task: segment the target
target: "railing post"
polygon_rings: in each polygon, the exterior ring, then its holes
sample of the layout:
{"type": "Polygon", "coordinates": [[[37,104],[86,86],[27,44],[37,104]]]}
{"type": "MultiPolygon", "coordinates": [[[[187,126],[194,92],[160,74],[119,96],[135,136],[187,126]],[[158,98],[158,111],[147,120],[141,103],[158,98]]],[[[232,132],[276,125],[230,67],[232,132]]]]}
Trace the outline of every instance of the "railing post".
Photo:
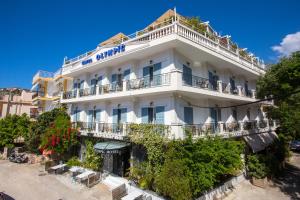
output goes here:
{"type": "Polygon", "coordinates": [[[241,96],[242,96],[242,86],[237,86],[238,91],[238,95],[241,96]]]}
{"type": "Polygon", "coordinates": [[[218,80],[217,82],[218,86],[218,92],[223,93],[222,84],[222,80],[218,80]]]}
{"type": "Polygon", "coordinates": [[[80,89],[77,89],[76,92],[76,98],[79,98],[80,89]]]}
{"type": "Polygon", "coordinates": [[[99,85],[96,85],[95,89],[96,87],[96,93],[94,94],[99,95],[99,85]]]}
{"type": "Polygon", "coordinates": [[[251,90],[252,94],[252,98],[254,98],[255,100],[256,96],[256,90],[254,89],[251,90]]]}
{"type": "Polygon", "coordinates": [[[98,134],[99,133],[98,129],[99,131],[99,123],[95,122],[95,133],[98,134]]]}
{"type": "Polygon", "coordinates": [[[224,123],[225,122],[222,121],[218,122],[220,130],[220,134],[223,134],[224,132],[224,123]]]}
{"type": "Polygon", "coordinates": [[[126,91],[127,89],[127,80],[124,80],[122,86],[123,86],[122,91],[126,91]]]}
{"type": "Polygon", "coordinates": [[[64,94],[64,92],[61,92],[60,94],[60,98],[62,101],[64,94]]]}
{"type": "Polygon", "coordinates": [[[240,124],[240,130],[243,131],[244,129],[244,125],[243,127],[244,123],[243,121],[239,121],[238,123],[240,124]]]}

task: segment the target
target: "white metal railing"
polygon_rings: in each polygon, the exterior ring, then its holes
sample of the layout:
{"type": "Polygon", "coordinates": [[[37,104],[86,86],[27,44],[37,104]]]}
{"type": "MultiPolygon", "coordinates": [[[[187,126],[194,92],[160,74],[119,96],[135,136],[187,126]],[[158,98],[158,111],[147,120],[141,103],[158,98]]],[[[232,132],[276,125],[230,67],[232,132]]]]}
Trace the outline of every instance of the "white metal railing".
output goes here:
{"type": "Polygon", "coordinates": [[[153,29],[144,29],[133,34],[127,36],[119,41],[115,41],[111,44],[108,44],[104,46],[88,52],[77,57],[72,59],[66,59],[63,65],[69,65],[77,61],[79,61],[95,52],[95,51],[100,49],[109,46],[122,43],[125,44],[130,42],[143,41],[150,41],[158,39],[169,35],[174,33],[191,41],[201,45],[214,51],[226,57],[250,68],[256,71],[260,72],[264,69],[264,65],[262,61],[246,53],[241,54],[240,52],[241,50],[237,48],[234,48],[229,45],[226,47],[221,41],[219,36],[212,37],[211,35],[204,33],[197,32],[197,30],[193,30],[193,28],[188,26],[188,24],[181,21],[175,21],[171,20],[157,25],[153,29]]]}
{"type": "Polygon", "coordinates": [[[59,69],[55,72],[53,76],[54,78],[62,74],[62,68],[59,69]]]}
{"type": "Polygon", "coordinates": [[[33,80],[33,82],[39,78],[53,78],[54,76],[55,75],[51,72],[40,70],[34,75],[33,80]]]}

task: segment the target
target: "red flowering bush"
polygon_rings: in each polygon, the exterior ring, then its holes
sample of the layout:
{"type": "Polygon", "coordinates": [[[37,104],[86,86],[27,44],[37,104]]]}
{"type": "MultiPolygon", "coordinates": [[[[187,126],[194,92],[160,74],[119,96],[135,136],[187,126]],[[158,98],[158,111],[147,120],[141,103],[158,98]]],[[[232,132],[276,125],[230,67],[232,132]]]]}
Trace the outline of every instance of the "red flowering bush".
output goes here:
{"type": "Polygon", "coordinates": [[[43,152],[44,150],[49,151],[53,153],[62,154],[66,152],[73,146],[77,144],[77,130],[72,128],[71,123],[68,117],[64,116],[58,116],[55,120],[53,124],[52,124],[46,129],[46,133],[42,135],[42,141],[40,146],[40,150],[43,152]]]}

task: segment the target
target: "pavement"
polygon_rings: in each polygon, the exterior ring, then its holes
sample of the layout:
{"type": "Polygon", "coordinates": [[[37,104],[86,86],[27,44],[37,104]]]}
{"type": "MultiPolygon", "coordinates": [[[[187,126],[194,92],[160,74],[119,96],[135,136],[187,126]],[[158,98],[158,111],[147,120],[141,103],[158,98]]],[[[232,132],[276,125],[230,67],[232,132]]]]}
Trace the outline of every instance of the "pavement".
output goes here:
{"type": "Polygon", "coordinates": [[[107,187],[102,184],[98,184],[91,188],[88,188],[83,185],[76,183],[72,182],[71,177],[66,175],[59,175],[49,174],[44,171],[44,166],[37,164],[32,165],[28,164],[20,164],[12,163],[6,160],[0,160],[0,192],[4,192],[5,194],[10,196],[12,200],[105,200],[109,199],[109,192],[107,187]]]}
{"type": "Polygon", "coordinates": [[[300,200],[300,154],[294,152],[288,164],[286,164],[286,168],[283,174],[272,182],[269,182],[265,188],[261,188],[253,185],[247,180],[243,182],[234,189],[224,200],[300,200]]]}

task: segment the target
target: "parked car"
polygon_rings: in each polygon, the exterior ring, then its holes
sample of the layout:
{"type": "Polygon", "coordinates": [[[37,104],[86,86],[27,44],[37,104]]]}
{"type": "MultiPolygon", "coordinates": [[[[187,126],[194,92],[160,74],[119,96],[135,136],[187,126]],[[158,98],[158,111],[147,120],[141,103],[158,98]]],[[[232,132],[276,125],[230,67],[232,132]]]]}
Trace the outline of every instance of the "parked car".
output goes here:
{"type": "Polygon", "coordinates": [[[296,151],[300,151],[300,140],[295,140],[291,142],[290,145],[290,149],[296,151]]]}

